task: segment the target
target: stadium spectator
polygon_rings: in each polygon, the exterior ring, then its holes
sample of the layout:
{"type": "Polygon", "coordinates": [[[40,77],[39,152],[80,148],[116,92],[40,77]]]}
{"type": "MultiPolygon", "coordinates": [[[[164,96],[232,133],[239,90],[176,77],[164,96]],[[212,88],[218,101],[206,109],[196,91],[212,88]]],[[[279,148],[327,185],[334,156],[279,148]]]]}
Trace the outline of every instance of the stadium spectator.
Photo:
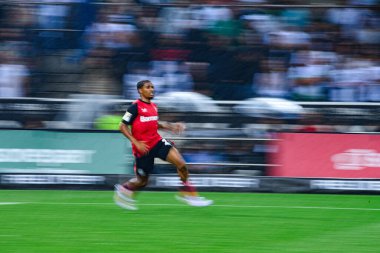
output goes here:
{"type": "Polygon", "coordinates": [[[293,1],[283,8],[255,8],[257,3],[275,3],[270,1],[254,0],[227,1],[221,0],[176,1],[167,0],[125,1],[119,4],[113,1],[96,4],[91,0],[44,0],[37,3],[25,4],[8,0],[0,9],[0,41],[3,46],[10,46],[22,56],[31,72],[32,91],[28,95],[65,97],[70,94],[83,91],[76,85],[80,69],[88,67],[87,54],[93,54],[92,49],[105,48],[113,51],[109,63],[118,86],[117,91],[121,96],[124,76],[133,74],[135,62],[149,63],[151,73],[157,85],[164,83],[163,92],[167,87],[186,90],[192,89],[222,100],[239,100],[253,95],[250,90],[251,81],[257,73],[260,61],[275,62],[280,61],[285,63],[284,68],[293,84],[287,92],[292,93],[297,100],[366,101],[378,101],[379,94],[377,74],[380,36],[378,32],[379,14],[374,9],[374,0],[359,1],[353,0],[335,1],[344,7],[308,8],[293,8],[291,4],[304,4],[300,1],[293,1]],[[310,60],[299,57],[305,50],[331,56],[327,63],[298,63],[302,60],[310,60]],[[368,61],[372,62],[364,67],[346,67],[346,62],[368,61]],[[344,73],[353,70],[356,81],[345,82],[344,73]],[[244,8],[233,3],[245,3],[244,8]],[[161,64],[156,61],[170,61],[161,64]]]}
{"type": "Polygon", "coordinates": [[[308,101],[312,100],[316,101],[325,100],[326,98],[326,87],[329,81],[329,74],[332,67],[330,63],[329,55],[323,52],[306,50],[302,50],[297,52],[298,53],[293,54],[291,62],[292,66],[288,72],[288,77],[292,82],[291,93],[291,97],[296,100],[301,100],[308,101]]]}
{"type": "Polygon", "coordinates": [[[287,76],[286,69],[286,63],[281,60],[277,60],[271,59],[273,60],[263,60],[261,65],[261,70],[255,74],[253,81],[253,86],[252,86],[255,96],[285,98],[289,97],[289,89],[290,83],[287,76]]]}
{"type": "Polygon", "coordinates": [[[97,17],[95,22],[90,25],[85,31],[84,38],[87,43],[86,48],[102,47],[111,49],[115,49],[119,50],[131,47],[132,41],[137,31],[136,25],[130,23],[127,18],[117,12],[113,12],[115,9],[109,9],[105,8],[100,10],[97,17]]]}
{"type": "Polygon", "coordinates": [[[29,86],[28,88],[30,73],[28,67],[22,63],[22,59],[17,56],[16,52],[6,50],[4,47],[0,51],[0,97],[14,98],[27,96],[29,92],[29,86]]]}
{"type": "Polygon", "coordinates": [[[226,155],[220,146],[210,143],[205,143],[201,144],[197,143],[199,144],[195,144],[187,146],[183,154],[184,159],[189,163],[200,163],[192,165],[189,169],[191,173],[213,173],[215,174],[220,173],[226,173],[223,167],[219,165],[212,165],[212,163],[221,164],[219,163],[224,163],[228,162],[226,155]]]}
{"type": "Polygon", "coordinates": [[[115,78],[113,65],[112,64],[112,58],[114,55],[114,51],[108,48],[99,47],[93,48],[89,51],[88,56],[84,60],[84,68],[80,83],[78,86],[78,93],[91,94],[116,95],[122,95],[122,86],[119,81],[115,78]]]}

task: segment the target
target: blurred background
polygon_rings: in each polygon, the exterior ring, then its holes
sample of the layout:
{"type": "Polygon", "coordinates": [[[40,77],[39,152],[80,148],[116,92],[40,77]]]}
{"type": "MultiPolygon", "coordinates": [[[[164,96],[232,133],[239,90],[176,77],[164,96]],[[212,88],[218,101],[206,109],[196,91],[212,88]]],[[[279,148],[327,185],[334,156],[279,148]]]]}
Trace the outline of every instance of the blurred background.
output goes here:
{"type": "MultiPolygon", "coordinates": [[[[86,131],[102,133],[116,131],[121,117],[132,100],[137,99],[136,82],[148,78],[155,84],[157,104],[161,110],[161,120],[184,121],[187,125],[187,132],[181,136],[163,135],[174,140],[191,166],[192,173],[234,173],[254,175],[266,175],[266,169],[271,165],[267,159],[268,153],[278,152],[271,141],[277,140],[279,132],[336,133],[380,133],[380,25],[379,0],[326,0],[310,1],[288,0],[107,0],[42,0],[38,1],[2,0],[0,7],[0,127],[4,133],[13,129],[86,131]]],[[[157,172],[169,172],[165,164],[158,164],[157,172]]]]}

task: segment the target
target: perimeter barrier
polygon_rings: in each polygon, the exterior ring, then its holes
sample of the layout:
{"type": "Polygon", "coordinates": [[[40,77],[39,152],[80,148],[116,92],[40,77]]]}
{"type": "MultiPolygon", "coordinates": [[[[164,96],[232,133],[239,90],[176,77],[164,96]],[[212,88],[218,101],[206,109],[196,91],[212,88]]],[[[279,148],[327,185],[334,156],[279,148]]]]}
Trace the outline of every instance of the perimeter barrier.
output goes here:
{"type": "MultiPolygon", "coordinates": [[[[210,166],[234,167],[239,166],[252,170],[257,166],[266,166],[265,175],[255,176],[248,173],[235,174],[203,173],[193,173],[190,181],[201,190],[207,191],[266,192],[311,192],[380,193],[380,135],[376,134],[279,133],[280,139],[266,140],[279,148],[267,158],[272,162],[265,164],[193,163],[189,163],[190,168],[197,165],[210,166]]],[[[133,160],[129,143],[119,133],[113,132],[84,131],[34,130],[1,130],[0,134],[2,142],[0,144],[0,189],[18,189],[22,188],[39,189],[112,189],[113,185],[132,177],[133,160]]],[[[175,173],[154,173],[151,177],[147,190],[176,190],[180,184],[178,177],[175,173]]]]}

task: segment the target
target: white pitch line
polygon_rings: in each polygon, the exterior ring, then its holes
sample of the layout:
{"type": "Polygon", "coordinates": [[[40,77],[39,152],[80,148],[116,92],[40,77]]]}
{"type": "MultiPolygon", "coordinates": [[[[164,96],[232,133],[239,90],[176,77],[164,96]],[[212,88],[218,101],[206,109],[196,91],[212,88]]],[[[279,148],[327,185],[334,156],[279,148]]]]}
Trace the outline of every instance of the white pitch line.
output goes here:
{"type": "Polygon", "coordinates": [[[14,205],[21,204],[25,204],[25,202],[0,202],[0,205],[14,205]]]}
{"type": "Polygon", "coordinates": [[[221,205],[217,205],[220,207],[230,207],[249,208],[273,208],[292,209],[313,209],[332,210],[350,210],[369,211],[380,211],[380,208],[358,208],[352,207],[354,208],[346,207],[330,207],[310,206],[239,206],[221,205]]]}
{"type": "MultiPolygon", "coordinates": [[[[380,211],[380,208],[371,208],[349,207],[334,207],[312,206],[286,206],[264,205],[221,205],[215,204],[209,207],[215,207],[238,208],[260,208],[283,209],[308,209],[331,210],[342,210],[363,211],[380,211]]],[[[30,204],[53,205],[108,205],[115,205],[114,203],[108,202],[69,202],[0,202],[0,204],[30,204]]],[[[187,206],[183,204],[175,204],[155,203],[151,204],[137,203],[138,206],[187,206]]]]}

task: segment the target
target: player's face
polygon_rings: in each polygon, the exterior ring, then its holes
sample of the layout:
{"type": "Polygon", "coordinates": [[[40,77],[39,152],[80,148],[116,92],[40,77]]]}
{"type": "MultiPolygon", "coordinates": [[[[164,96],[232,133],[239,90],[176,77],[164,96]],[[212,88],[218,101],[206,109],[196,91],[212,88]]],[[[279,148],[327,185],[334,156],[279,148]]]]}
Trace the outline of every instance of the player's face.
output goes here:
{"type": "Polygon", "coordinates": [[[154,95],[154,86],[153,84],[149,82],[150,83],[145,83],[141,89],[140,90],[140,94],[143,99],[149,99],[147,100],[153,99],[154,95]]]}

